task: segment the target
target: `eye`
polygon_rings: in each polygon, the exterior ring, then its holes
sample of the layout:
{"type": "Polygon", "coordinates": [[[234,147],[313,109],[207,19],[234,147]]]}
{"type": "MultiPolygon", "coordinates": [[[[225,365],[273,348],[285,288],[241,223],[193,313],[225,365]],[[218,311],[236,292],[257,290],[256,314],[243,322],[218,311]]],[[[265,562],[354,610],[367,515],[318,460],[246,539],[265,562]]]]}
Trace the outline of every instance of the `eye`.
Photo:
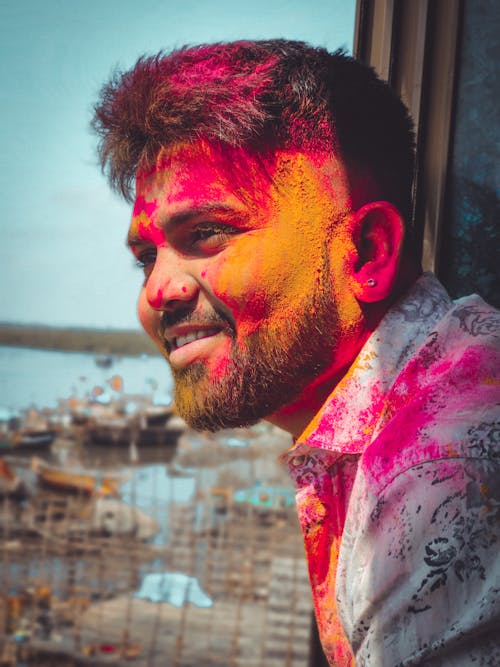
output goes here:
{"type": "Polygon", "coordinates": [[[156,248],[149,248],[138,252],[136,256],[136,266],[143,270],[144,274],[146,278],[149,276],[153,269],[156,261],[157,256],[157,252],[156,248]]]}
{"type": "Polygon", "coordinates": [[[204,222],[196,225],[193,229],[191,235],[191,242],[194,247],[201,250],[214,250],[222,246],[234,235],[239,231],[231,225],[204,222]]]}

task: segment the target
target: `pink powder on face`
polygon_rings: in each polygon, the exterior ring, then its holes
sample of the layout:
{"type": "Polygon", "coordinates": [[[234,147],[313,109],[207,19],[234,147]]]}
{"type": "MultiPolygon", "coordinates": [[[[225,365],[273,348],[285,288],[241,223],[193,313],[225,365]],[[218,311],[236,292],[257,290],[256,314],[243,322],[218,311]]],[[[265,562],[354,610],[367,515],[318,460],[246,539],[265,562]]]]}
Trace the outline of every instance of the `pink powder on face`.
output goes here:
{"type": "Polygon", "coordinates": [[[155,200],[148,201],[143,195],[138,195],[134,204],[133,213],[130,231],[140,239],[146,242],[150,242],[158,246],[164,243],[164,232],[154,224],[154,217],[158,208],[158,202],[155,200]]]}
{"type": "Polygon", "coordinates": [[[136,199],[134,204],[133,213],[133,218],[138,218],[141,214],[145,214],[148,219],[152,219],[151,218],[157,208],[157,203],[154,201],[147,201],[144,196],[140,195],[136,199]]]}
{"type": "Polygon", "coordinates": [[[139,237],[145,241],[151,242],[159,247],[165,244],[165,236],[163,230],[159,228],[150,222],[146,222],[146,223],[141,220],[138,224],[138,231],[139,237]]]}
{"type": "Polygon", "coordinates": [[[161,289],[158,289],[156,296],[152,299],[149,300],[150,306],[154,308],[160,308],[163,302],[163,293],[161,289]]]}

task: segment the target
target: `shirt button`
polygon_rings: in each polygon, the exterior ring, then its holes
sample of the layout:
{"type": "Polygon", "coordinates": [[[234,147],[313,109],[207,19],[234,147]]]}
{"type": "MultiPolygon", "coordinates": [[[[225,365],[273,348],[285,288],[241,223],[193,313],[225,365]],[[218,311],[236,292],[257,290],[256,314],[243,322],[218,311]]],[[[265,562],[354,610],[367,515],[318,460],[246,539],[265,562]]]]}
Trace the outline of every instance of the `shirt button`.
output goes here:
{"type": "Polygon", "coordinates": [[[304,464],[306,458],[305,455],[298,455],[300,456],[296,456],[291,459],[291,463],[294,467],[298,467],[304,464]]]}

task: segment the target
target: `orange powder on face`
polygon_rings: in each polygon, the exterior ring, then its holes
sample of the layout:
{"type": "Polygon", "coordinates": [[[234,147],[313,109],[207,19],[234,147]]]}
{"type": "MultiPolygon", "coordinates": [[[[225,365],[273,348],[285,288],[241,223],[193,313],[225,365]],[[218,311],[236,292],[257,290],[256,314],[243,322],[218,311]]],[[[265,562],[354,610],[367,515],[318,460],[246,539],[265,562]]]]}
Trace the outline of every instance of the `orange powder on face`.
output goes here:
{"type": "Polygon", "coordinates": [[[274,318],[279,305],[283,322],[303,310],[303,304],[309,302],[310,314],[314,314],[315,295],[325,291],[325,270],[331,271],[333,296],[340,310],[342,322],[355,320],[358,312],[344,295],[349,236],[343,233],[342,224],[350,207],[349,193],[346,176],[341,164],[330,156],[314,156],[314,160],[305,154],[279,152],[276,158],[272,187],[262,175],[253,173],[256,181],[252,188],[268,194],[256,204],[253,214],[258,221],[259,229],[255,232],[260,237],[250,253],[246,239],[235,243],[227,260],[227,272],[222,268],[217,277],[220,294],[248,293],[249,283],[254,285],[252,297],[256,324],[273,312],[274,318]],[[333,253],[328,249],[333,235],[333,253]]]}

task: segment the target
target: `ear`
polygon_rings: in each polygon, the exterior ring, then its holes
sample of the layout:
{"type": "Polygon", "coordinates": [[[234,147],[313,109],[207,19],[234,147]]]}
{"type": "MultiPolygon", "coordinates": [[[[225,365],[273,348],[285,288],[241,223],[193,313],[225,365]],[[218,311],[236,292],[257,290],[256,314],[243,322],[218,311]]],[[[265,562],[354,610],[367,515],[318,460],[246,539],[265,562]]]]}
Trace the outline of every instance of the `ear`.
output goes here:
{"type": "Polygon", "coordinates": [[[404,234],[404,224],[401,214],[391,203],[383,201],[376,201],[365,205],[352,214],[352,233],[356,248],[355,258],[351,267],[351,276],[353,292],[358,301],[366,303],[374,303],[386,299],[391,293],[396,283],[404,234]]]}

